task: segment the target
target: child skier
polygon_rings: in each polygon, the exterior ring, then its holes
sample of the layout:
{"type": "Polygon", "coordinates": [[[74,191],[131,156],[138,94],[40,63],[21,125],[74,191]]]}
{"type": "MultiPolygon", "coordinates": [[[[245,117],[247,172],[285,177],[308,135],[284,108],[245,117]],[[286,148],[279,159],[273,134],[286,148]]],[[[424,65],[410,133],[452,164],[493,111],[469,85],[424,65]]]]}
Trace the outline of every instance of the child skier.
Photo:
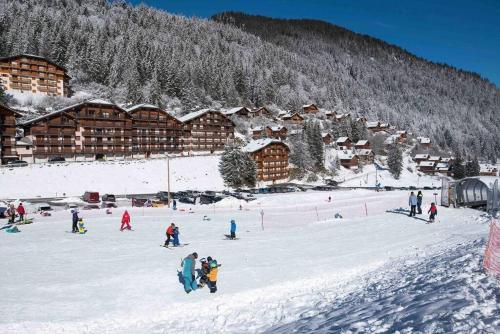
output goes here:
{"type": "Polygon", "coordinates": [[[78,211],[75,209],[71,211],[72,215],[72,233],[77,233],[78,231],[78,226],[77,226],[79,219],[78,215],[78,211]]]}
{"type": "Polygon", "coordinates": [[[179,233],[179,228],[177,227],[175,227],[173,233],[173,243],[174,247],[180,246],[179,237],[180,231],[179,233]]]}
{"type": "Polygon", "coordinates": [[[431,206],[429,210],[428,209],[428,213],[430,213],[429,219],[429,223],[433,223],[435,221],[435,217],[437,214],[437,208],[435,204],[436,203],[431,203],[431,206]]]}
{"type": "Polygon", "coordinates": [[[201,287],[205,286],[208,282],[208,275],[210,271],[209,262],[213,259],[209,256],[207,259],[203,258],[200,260],[201,264],[200,280],[199,282],[201,287]]]}
{"type": "Polygon", "coordinates": [[[88,231],[87,230],[84,225],[83,219],[81,217],[78,221],[78,233],[80,234],[84,234],[88,231]]]}
{"type": "Polygon", "coordinates": [[[22,203],[20,203],[17,209],[17,213],[19,214],[19,221],[22,222],[24,221],[25,209],[22,203]]]}
{"type": "Polygon", "coordinates": [[[217,285],[216,287],[218,273],[218,269],[221,265],[216,263],[218,262],[214,259],[212,259],[209,263],[209,268],[210,270],[207,276],[208,278],[208,286],[210,290],[210,293],[215,293],[217,290],[217,285]]]}
{"type": "Polygon", "coordinates": [[[120,231],[123,231],[125,229],[131,230],[130,220],[130,216],[127,210],[126,209],[122,217],[121,226],[120,231]]]}
{"type": "Polygon", "coordinates": [[[14,206],[14,204],[11,204],[6,212],[6,216],[9,217],[8,224],[14,224],[15,222],[16,214],[16,210],[14,206]]]}
{"type": "Polygon", "coordinates": [[[230,225],[230,239],[236,239],[236,224],[234,219],[232,219],[230,225]]]}
{"type": "Polygon", "coordinates": [[[168,247],[170,242],[171,238],[173,238],[174,234],[175,225],[174,223],[170,223],[172,224],[167,228],[166,233],[167,238],[164,244],[164,247],[168,247]]]}

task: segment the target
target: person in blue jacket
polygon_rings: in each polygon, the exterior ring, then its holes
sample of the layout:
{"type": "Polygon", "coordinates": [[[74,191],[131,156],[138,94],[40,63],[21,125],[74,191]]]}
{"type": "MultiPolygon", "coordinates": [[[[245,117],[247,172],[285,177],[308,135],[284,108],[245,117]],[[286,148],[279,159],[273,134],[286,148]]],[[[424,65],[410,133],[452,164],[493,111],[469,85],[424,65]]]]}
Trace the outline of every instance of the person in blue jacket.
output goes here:
{"type": "Polygon", "coordinates": [[[195,271],[196,259],[198,258],[198,254],[195,252],[186,257],[182,262],[182,267],[183,269],[182,274],[184,282],[184,286],[186,293],[190,293],[198,288],[198,285],[195,278],[195,271]]]}
{"type": "Polygon", "coordinates": [[[231,220],[230,229],[230,237],[231,239],[235,239],[236,237],[236,224],[234,219],[231,220]]]}
{"type": "Polygon", "coordinates": [[[180,232],[179,234],[179,229],[176,225],[176,227],[174,227],[173,238],[173,246],[176,247],[180,245],[179,236],[180,232]]]}
{"type": "Polygon", "coordinates": [[[79,232],[78,225],[79,218],[78,215],[78,211],[75,209],[71,211],[72,213],[72,233],[77,233],[79,232]]]}

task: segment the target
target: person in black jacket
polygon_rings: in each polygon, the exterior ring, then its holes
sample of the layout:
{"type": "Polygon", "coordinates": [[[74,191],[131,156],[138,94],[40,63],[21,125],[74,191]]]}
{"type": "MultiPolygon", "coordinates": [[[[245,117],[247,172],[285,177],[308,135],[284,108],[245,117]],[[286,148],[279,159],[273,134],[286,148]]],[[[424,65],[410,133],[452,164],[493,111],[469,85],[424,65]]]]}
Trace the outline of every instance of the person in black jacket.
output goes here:
{"type": "Polygon", "coordinates": [[[72,209],[72,233],[77,233],[79,231],[78,228],[78,220],[79,222],[78,212],[75,208],[73,211],[72,209]]]}

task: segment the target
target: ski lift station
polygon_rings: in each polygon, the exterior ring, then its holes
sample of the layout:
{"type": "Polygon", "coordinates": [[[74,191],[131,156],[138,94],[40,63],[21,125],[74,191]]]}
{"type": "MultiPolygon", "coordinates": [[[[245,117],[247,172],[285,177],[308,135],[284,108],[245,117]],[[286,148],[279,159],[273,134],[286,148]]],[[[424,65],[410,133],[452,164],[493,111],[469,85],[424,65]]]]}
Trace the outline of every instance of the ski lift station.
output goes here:
{"type": "Polygon", "coordinates": [[[446,206],[452,205],[456,207],[484,208],[489,212],[500,207],[500,191],[499,184],[500,178],[492,176],[482,176],[478,177],[469,177],[456,181],[450,181],[446,179],[443,179],[442,184],[441,205],[446,206]]]}

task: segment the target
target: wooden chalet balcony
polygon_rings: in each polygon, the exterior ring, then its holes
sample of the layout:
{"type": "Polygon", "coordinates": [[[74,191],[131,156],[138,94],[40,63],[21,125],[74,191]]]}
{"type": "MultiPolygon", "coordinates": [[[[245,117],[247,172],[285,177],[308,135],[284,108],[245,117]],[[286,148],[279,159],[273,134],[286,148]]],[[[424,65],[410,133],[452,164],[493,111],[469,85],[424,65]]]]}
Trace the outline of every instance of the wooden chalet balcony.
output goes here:
{"type": "Polygon", "coordinates": [[[11,85],[12,89],[21,90],[31,90],[31,85],[23,85],[17,84],[13,84],[11,85]]]}
{"type": "Polygon", "coordinates": [[[3,128],[5,127],[0,127],[0,130],[3,136],[14,136],[16,135],[16,131],[15,128],[11,127],[9,127],[3,128]]]}
{"type": "Polygon", "coordinates": [[[31,84],[31,79],[19,78],[13,78],[15,77],[11,78],[11,82],[14,84],[19,84],[17,85],[26,84],[31,84]]]}
{"type": "Polygon", "coordinates": [[[71,154],[76,152],[76,148],[68,148],[52,147],[44,148],[37,147],[33,148],[33,153],[36,154],[71,154]]]}
{"type": "Polygon", "coordinates": [[[9,147],[14,145],[15,143],[15,142],[14,138],[10,139],[11,138],[5,138],[1,140],[1,145],[5,147],[5,146],[9,146],[9,147]]]}

